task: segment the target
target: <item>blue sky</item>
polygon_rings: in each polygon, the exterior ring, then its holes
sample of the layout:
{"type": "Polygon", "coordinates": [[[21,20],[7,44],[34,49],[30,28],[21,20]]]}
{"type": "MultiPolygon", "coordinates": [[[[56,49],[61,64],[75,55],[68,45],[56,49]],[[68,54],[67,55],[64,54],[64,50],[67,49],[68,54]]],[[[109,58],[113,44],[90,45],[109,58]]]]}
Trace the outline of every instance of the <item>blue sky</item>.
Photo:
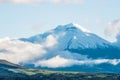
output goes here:
{"type": "MultiPolygon", "coordinates": [[[[76,0],[79,2],[74,2],[75,0],[37,0],[40,1],[42,2],[35,2],[36,0],[13,0],[1,0],[0,3],[0,38],[6,37],[17,38],[23,37],[27,37],[41,33],[42,33],[57,26],[58,25],[63,24],[67,24],[72,22],[77,23],[81,25],[91,31],[99,35],[100,36],[105,37],[104,35],[104,31],[105,29],[108,25],[108,23],[120,18],[120,0],[76,0]]],[[[112,40],[111,38],[108,39],[112,40]]]]}

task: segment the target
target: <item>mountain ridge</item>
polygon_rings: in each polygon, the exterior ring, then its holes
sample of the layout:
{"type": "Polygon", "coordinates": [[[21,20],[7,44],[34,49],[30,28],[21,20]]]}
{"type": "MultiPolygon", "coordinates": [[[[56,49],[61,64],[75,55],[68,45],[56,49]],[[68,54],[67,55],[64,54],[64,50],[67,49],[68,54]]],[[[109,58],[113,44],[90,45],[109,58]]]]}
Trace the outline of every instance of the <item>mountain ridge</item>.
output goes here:
{"type": "MultiPolygon", "coordinates": [[[[110,42],[107,42],[109,41],[103,39],[99,37],[95,34],[91,32],[86,29],[85,29],[79,25],[78,24],[70,23],[71,24],[64,25],[60,25],[56,27],[56,28],[42,34],[37,35],[29,38],[28,39],[24,38],[23,38],[19,40],[28,41],[33,43],[37,43],[44,42],[40,40],[43,39],[47,38],[47,36],[51,35],[63,38],[64,39],[65,38],[66,39],[70,37],[71,38],[67,41],[70,41],[72,38],[73,40],[80,39],[81,41],[80,40],[79,44],[80,42],[82,47],[82,45],[85,46],[88,44],[90,45],[88,46],[93,45],[89,43],[93,41],[92,40],[94,41],[93,44],[94,48],[96,45],[94,45],[95,42],[99,45],[99,42],[97,41],[103,42],[101,43],[100,44],[101,46],[103,43],[108,44],[110,44],[110,42]],[[83,44],[82,43],[88,43],[85,45],[83,44]],[[59,35],[61,36],[56,36],[59,35]],[[82,38],[83,40],[81,40],[82,38]],[[88,42],[87,40],[88,38],[88,42]],[[96,38],[97,40],[95,40],[96,38]],[[83,42],[84,41],[86,42],[83,42]]],[[[61,40],[64,41],[66,40],[61,40]]],[[[61,43],[63,42],[58,42],[61,43]]]]}
{"type": "MultiPolygon", "coordinates": [[[[42,34],[40,34],[33,36],[29,38],[22,38],[18,40],[8,40],[7,43],[3,44],[4,45],[8,45],[7,48],[5,47],[1,50],[7,50],[7,51],[5,54],[7,55],[1,54],[4,56],[8,55],[6,54],[8,52],[10,52],[11,53],[7,56],[12,55],[14,56],[10,56],[9,60],[17,63],[27,67],[38,68],[43,68],[53,70],[62,70],[62,69],[67,71],[72,70],[84,71],[85,70],[91,72],[93,69],[93,71],[102,72],[120,72],[120,68],[119,70],[120,64],[120,49],[115,46],[106,40],[87,30],[78,25],[74,24],[68,24],[64,25],[60,25],[53,29],[42,34]],[[23,55],[15,61],[13,58],[15,56],[11,52],[16,53],[15,55],[23,55]],[[113,70],[114,67],[117,71],[113,70]],[[7,49],[10,47],[11,47],[11,49],[7,49]],[[25,51],[25,52],[23,51],[24,49],[25,51]],[[106,68],[109,67],[111,68],[106,68]],[[12,48],[11,46],[12,44],[12,48]],[[102,66],[102,70],[101,68],[102,66]]],[[[1,44],[3,43],[2,41],[1,44]]]]}

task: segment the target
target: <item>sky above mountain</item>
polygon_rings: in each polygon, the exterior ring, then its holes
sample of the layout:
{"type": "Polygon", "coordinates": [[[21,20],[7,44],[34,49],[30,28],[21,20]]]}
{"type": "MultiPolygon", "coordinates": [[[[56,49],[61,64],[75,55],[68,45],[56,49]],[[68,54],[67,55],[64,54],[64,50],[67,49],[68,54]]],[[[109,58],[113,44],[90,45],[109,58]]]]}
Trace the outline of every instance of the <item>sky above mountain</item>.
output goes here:
{"type": "Polygon", "coordinates": [[[119,29],[117,28],[114,29],[115,31],[118,30],[118,32],[114,33],[114,30],[111,34],[111,28],[118,27],[119,25],[119,21],[114,24],[110,25],[110,23],[113,23],[120,18],[120,9],[119,11],[120,4],[119,6],[120,1],[118,0],[0,0],[0,38],[7,37],[17,38],[24,37],[29,37],[29,36],[44,32],[55,27],[60,24],[67,24],[72,22],[77,23],[81,25],[92,32],[97,34],[111,41],[115,40],[116,34],[119,34],[119,29]],[[107,34],[107,37],[103,34],[107,34]],[[107,26],[107,31],[106,29],[107,26]]]}

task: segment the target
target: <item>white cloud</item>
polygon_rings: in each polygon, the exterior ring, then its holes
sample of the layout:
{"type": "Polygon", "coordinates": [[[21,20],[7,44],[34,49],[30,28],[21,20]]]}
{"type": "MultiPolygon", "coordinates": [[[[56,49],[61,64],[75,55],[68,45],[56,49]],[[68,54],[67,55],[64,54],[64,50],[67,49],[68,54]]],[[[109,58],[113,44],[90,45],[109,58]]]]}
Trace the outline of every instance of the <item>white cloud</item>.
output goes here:
{"type": "Polygon", "coordinates": [[[120,59],[95,59],[97,60],[92,60],[90,61],[94,64],[96,64],[109,63],[109,64],[116,65],[120,63],[120,59]]]}
{"type": "Polygon", "coordinates": [[[0,0],[0,3],[38,3],[36,4],[41,3],[55,3],[53,4],[59,3],[72,4],[76,4],[77,3],[78,4],[83,2],[83,0],[0,0]]]}
{"type": "Polygon", "coordinates": [[[60,67],[65,67],[71,64],[70,60],[59,57],[61,56],[58,56],[54,57],[48,60],[41,60],[35,63],[35,66],[40,66],[53,68],[60,67]]]}
{"type": "MultiPolygon", "coordinates": [[[[113,38],[117,38],[118,35],[120,35],[120,20],[116,20],[110,23],[109,24],[105,31],[105,35],[107,36],[111,36],[113,38]]],[[[115,41],[115,40],[114,39],[114,41],[115,41]]]]}
{"type": "Polygon", "coordinates": [[[88,59],[86,55],[83,55],[75,53],[71,53],[67,51],[59,51],[58,54],[56,50],[55,53],[57,53],[56,56],[52,57],[48,59],[45,59],[39,60],[35,63],[34,63],[37,68],[37,66],[48,67],[52,68],[61,67],[65,67],[73,65],[76,65],[78,62],[78,60],[87,60],[88,59]]]}
{"type": "Polygon", "coordinates": [[[90,66],[93,65],[97,65],[101,64],[106,63],[113,65],[116,65],[120,63],[120,59],[81,59],[83,60],[71,59],[62,57],[59,55],[56,56],[50,59],[46,60],[40,60],[37,62],[35,64],[36,67],[40,66],[44,67],[55,68],[64,67],[68,67],[74,65],[86,65],[90,66]]]}
{"type": "Polygon", "coordinates": [[[113,35],[117,36],[120,32],[120,20],[116,20],[110,23],[109,24],[106,30],[106,34],[109,35],[113,35]]]}
{"type": "Polygon", "coordinates": [[[47,35],[46,41],[42,44],[46,47],[49,48],[55,46],[58,42],[57,43],[57,38],[55,36],[51,35],[49,35],[48,37],[47,35]]]}
{"type": "Polygon", "coordinates": [[[39,57],[42,56],[46,53],[42,46],[43,45],[28,43],[29,42],[24,42],[17,40],[12,40],[8,38],[4,38],[6,39],[0,39],[0,59],[2,59],[7,60],[11,62],[19,64],[17,63],[23,63],[24,62],[25,63],[31,61],[35,61],[33,60],[39,57]]]}
{"type": "Polygon", "coordinates": [[[4,38],[0,39],[0,59],[3,59],[11,62],[14,63],[18,64],[23,63],[23,64],[27,63],[31,63],[31,64],[38,59],[40,59],[44,57],[48,57],[49,53],[48,55],[49,51],[47,52],[46,48],[49,48],[50,51],[51,47],[53,48],[57,43],[57,40],[55,36],[51,35],[49,35],[45,40],[43,43],[39,44],[35,44],[27,42],[25,42],[15,39],[4,38]]]}

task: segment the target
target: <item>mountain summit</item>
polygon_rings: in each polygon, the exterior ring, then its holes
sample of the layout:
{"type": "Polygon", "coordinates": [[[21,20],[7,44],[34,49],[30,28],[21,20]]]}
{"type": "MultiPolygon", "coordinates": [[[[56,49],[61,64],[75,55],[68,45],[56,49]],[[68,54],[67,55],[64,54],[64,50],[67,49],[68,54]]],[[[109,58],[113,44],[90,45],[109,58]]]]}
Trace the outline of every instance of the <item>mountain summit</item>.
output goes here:
{"type": "Polygon", "coordinates": [[[90,31],[84,28],[80,25],[75,23],[71,23],[64,25],[60,25],[60,27],[67,28],[76,28],[82,31],[82,32],[89,33],[90,33],[90,31]]]}
{"type": "Polygon", "coordinates": [[[41,34],[34,36],[31,37],[26,39],[24,38],[23,38],[20,40],[27,41],[34,43],[40,43],[38,44],[45,43],[43,42],[48,39],[50,40],[47,40],[52,42],[51,43],[52,43],[56,42],[59,49],[63,50],[68,49],[78,49],[76,50],[80,49],[78,50],[83,49],[94,49],[99,47],[100,48],[106,48],[111,45],[110,44],[108,41],[107,41],[101,38],[95,34],[86,29],[81,26],[77,24],[69,23],[71,24],[64,25],[60,25],[56,27],[56,28],[42,34],[41,34]],[[52,41],[50,39],[50,37],[52,40],[52,41]],[[53,39],[52,38],[54,38],[54,41],[53,39]]]}

